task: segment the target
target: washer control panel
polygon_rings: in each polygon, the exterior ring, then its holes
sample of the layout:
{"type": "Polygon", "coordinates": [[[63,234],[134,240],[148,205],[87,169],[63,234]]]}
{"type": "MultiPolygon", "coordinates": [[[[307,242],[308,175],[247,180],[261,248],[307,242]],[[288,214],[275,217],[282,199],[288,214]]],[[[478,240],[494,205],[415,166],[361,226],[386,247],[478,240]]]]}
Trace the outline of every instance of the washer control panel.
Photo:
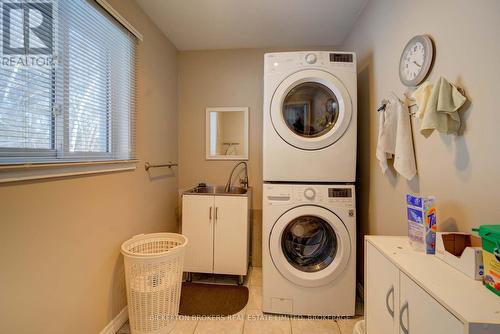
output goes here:
{"type": "Polygon", "coordinates": [[[352,186],[338,185],[292,185],[293,193],[291,200],[296,203],[302,203],[333,204],[346,207],[354,207],[354,189],[352,186]]]}
{"type": "Polygon", "coordinates": [[[313,185],[307,184],[264,184],[265,189],[264,191],[265,199],[269,205],[289,205],[294,203],[299,205],[304,204],[315,204],[322,205],[329,204],[341,207],[354,208],[354,202],[355,193],[353,185],[349,185],[317,184],[313,185]]]}

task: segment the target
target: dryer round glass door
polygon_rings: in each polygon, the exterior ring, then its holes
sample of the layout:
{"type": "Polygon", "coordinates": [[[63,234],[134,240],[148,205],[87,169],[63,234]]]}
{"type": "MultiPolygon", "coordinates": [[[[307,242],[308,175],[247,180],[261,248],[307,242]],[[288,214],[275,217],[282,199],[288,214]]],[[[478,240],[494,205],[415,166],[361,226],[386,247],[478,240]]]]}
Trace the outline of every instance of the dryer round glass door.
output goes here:
{"type": "Polygon", "coordinates": [[[285,123],[292,132],[302,137],[316,138],[326,134],[334,127],[339,115],[337,96],[327,87],[322,84],[314,82],[304,82],[296,86],[286,94],[282,107],[282,116],[285,123]]]}
{"type": "Polygon", "coordinates": [[[298,285],[306,287],[316,287],[325,285],[331,282],[343,272],[350,258],[351,248],[350,236],[345,226],[338,216],[326,209],[318,206],[307,205],[294,208],[283,214],[273,226],[269,241],[269,247],[272,260],[277,269],[285,278],[298,285]]]}
{"type": "Polygon", "coordinates": [[[331,145],[341,138],[347,129],[351,120],[352,106],[350,97],[344,86],[336,77],[329,73],[321,70],[304,70],[293,74],[285,79],[276,90],[271,103],[271,119],[274,127],[279,136],[289,144],[300,149],[309,150],[315,150],[322,149],[331,145]]]}

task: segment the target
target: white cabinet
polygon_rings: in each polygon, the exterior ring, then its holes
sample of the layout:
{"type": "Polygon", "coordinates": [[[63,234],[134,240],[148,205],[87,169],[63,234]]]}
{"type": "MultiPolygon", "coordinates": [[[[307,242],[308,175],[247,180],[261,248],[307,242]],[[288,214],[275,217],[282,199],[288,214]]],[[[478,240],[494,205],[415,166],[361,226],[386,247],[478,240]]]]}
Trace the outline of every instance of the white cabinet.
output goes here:
{"type": "Polygon", "coordinates": [[[188,244],[186,248],[184,263],[185,271],[211,273],[213,269],[213,253],[214,247],[213,242],[214,222],[214,196],[188,195],[184,195],[182,202],[182,232],[188,239],[188,244]]]}
{"type": "MultiPolygon", "coordinates": [[[[382,333],[386,334],[393,333],[397,333],[398,328],[399,302],[399,270],[388,260],[381,254],[375,250],[371,249],[367,252],[366,273],[367,277],[373,278],[366,281],[365,286],[367,294],[366,299],[371,302],[365,304],[366,310],[366,316],[368,327],[367,332],[372,333],[382,333]]],[[[369,243],[367,247],[374,248],[369,243]]]]}
{"type": "Polygon", "coordinates": [[[431,255],[413,251],[409,246],[407,238],[401,237],[367,236],[365,248],[365,302],[366,334],[500,334],[500,299],[482,286],[480,282],[473,280],[431,255]]]}
{"type": "Polygon", "coordinates": [[[440,334],[447,333],[465,333],[465,329],[464,324],[439,303],[428,294],[406,275],[402,273],[400,275],[400,314],[399,319],[400,329],[399,333],[403,334],[410,333],[440,334]]]}
{"type": "Polygon", "coordinates": [[[184,271],[190,272],[243,275],[247,274],[249,251],[249,196],[238,196],[188,195],[184,194],[182,200],[182,232],[188,239],[184,263],[184,271]]]}
{"type": "Polygon", "coordinates": [[[249,228],[248,205],[246,198],[227,196],[215,196],[214,201],[215,210],[214,223],[215,230],[214,237],[214,249],[213,272],[221,274],[233,274],[246,275],[248,265],[249,233],[249,228]]]}

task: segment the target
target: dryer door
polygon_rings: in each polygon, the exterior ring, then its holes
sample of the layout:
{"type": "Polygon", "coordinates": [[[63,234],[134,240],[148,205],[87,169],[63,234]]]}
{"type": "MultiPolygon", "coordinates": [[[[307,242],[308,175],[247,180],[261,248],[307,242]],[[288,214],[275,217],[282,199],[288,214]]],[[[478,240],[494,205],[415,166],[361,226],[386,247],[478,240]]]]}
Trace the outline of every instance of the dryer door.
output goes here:
{"type": "Polygon", "coordinates": [[[287,143],[297,148],[305,150],[318,150],[330,146],[343,136],[349,125],[352,113],[352,106],[351,99],[344,85],[333,75],[325,71],[312,69],[297,72],[291,75],[281,82],[273,95],[270,112],[273,125],[279,136],[287,143]]]}
{"type": "Polygon", "coordinates": [[[325,285],[331,282],[343,272],[350,258],[351,246],[349,234],[344,224],[336,214],[324,208],[311,205],[306,205],[291,209],[285,213],[277,220],[272,229],[269,241],[269,247],[272,260],[279,272],[288,280],[300,286],[309,287],[317,287],[325,285]]]}

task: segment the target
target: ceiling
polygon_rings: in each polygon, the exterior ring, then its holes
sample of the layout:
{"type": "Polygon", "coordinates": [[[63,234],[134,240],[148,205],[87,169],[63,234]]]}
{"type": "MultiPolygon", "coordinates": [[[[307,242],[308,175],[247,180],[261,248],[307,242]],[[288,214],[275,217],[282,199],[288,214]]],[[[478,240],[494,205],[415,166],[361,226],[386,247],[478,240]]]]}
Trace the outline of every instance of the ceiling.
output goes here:
{"type": "Polygon", "coordinates": [[[311,46],[333,46],[340,45],[351,29],[368,0],[137,0],[140,6],[179,50],[223,49],[238,48],[287,48],[311,46]]]}

